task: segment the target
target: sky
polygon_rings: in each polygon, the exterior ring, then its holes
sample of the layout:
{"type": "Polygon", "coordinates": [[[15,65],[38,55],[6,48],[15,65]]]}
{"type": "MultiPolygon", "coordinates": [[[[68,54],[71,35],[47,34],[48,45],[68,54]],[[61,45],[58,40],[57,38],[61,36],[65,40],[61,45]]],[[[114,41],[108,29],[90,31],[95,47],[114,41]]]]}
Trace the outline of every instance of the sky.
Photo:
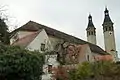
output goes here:
{"type": "Polygon", "coordinates": [[[105,5],[108,8],[110,15],[111,18],[114,23],[115,35],[116,45],[118,53],[120,54],[120,40],[119,36],[120,30],[120,0],[0,0],[0,6],[1,6],[6,10],[5,14],[7,14],[8,18],[8,25],[10,26],[10,30],[13,30],[23,25],[29,21],[31,20],[36,22],[53,28],[59,30],[68,34],[70,34],[79,38],[85,40],[87,39],[86,34],[86,29],[88,22],[88,15],[91,14],[93,18],[93,22],[95,27],[96,27],[97,39],[97,45],[98,45],[104,49],[104,40],[102,26],[104,15],[105,5]]]}

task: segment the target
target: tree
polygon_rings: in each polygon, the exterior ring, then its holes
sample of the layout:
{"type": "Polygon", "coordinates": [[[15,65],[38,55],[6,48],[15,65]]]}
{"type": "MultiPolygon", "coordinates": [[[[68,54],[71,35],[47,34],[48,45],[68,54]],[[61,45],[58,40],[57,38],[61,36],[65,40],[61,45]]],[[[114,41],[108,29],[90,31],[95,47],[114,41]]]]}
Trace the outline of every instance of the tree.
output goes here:
{"type": "Polygon", "coordinates": [[[8,28],[5,22],[5,20],[0,17],[0,41],[4,44],[9,44],[10,43],[9,40],[9,35],[8,28]]]}
{"type": "Polygon", "coordinates": [[[77,69],[72,70],[69,72],[70,76],[70,80],[84,80],[88,78],[92,78],[90,77],[93,76],[92,65],[91,63],[87,62],[83,62],[83,63],[79,65],[77,69]]]}
{"type": "MultiPolygon", "coordinates": [[[[4,44],[9,44],[10,42],[9,36],[8,27],[5,21],[7,19],[3,18],[3,15],[0,15],[0,41],[1,42],[4,44]]],[[[0,14],[2,13],[1,8],[0,9],[0,14]]]]}
{"type": "Polygon", "coordinates": [[[78,68],[74,69],[75,70],[70,70],[69,74],[70,78],[70,80],[87,80],[85,79],[90,80],[90,79],[101,80],[119,80],[120,79],[119,74],[120,76],[120,65],[110,61],[96,61],[98,62],[88,63],[90,62],[85,62],[79,65],[78,68]]]}
{"type": "Polygon", "coordinates": [[[100,80],[102,79],[106,80],[108,77],[110,80],[118,80],[120,74],[119,70],[120,72],[120,65],[119,67],[116,63],[109,61],[100,61],[95,64],[96,68],[94,69],[95,73],[95,76],[96,80],[100,80]],[[99,76],[99,79],[98,78],[99,76]],[[116,79],[116,78],[117,78],[117,79],[116,79]]]}
{"type": "Polygon", "coordinates": [[[67,68],[62,66],[61,64],[60,66],[53,68],[53,73],[54,71],[53,78],[55,78],[55,80],[69,80],[68,75],[68,71],[67,73],[68,69],[67,68]]]}
{"type": "Polygon", "coordinates": [[[40,80],[40,76],[42,73],[42,67],[44,63],[44,55],[43,55],[36,51],[30,51],[23,49],[19,47],[13,46],[7,46],[0,44],[0,80],[40,80]]]}

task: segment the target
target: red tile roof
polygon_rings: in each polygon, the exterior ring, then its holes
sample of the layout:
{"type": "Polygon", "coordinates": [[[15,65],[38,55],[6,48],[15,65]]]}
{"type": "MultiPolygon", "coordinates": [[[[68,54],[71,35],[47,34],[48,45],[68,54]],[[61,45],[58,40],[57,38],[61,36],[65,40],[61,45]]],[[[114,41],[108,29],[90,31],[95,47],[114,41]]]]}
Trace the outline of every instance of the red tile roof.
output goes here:
{"type": "Polygon", "coordinates": [[[30,41],[31,43],[41,31],[40,29],[39,31],[37,31],[33,33],[19,39],[15,41],[12,45],[18,45],[24,47],[26,47],[29,43],[30,45],[30,41]]]}

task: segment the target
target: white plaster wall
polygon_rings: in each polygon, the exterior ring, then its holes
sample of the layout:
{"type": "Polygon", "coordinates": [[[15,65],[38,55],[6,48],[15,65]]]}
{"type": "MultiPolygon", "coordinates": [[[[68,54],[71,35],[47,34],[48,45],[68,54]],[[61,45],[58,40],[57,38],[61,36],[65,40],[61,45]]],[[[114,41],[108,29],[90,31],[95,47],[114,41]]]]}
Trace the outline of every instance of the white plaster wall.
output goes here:
{"type": "Polygon", "coordinates": [[[107,31],[105,32],[104,33],[104,38],[105,50],[112,55],[113,55],[114,59],[114,61],[117,60],[118,56],[117,57],[116,46],[115,40],[114,31],[107,31]],[[113,50],[115,51],[110,51],[113,50]]]}
{"type": "Polygon", "coordinates": [[[59,63],[57,60],[57,55],[55,54],[53,55],[46,55],[45,58],[45,65],[43,67],[43,72],[47,74],[48,72],[48,65],[52,65],[52,67],[58,67],[59,63]]]}
{"type": "Polygon", "coordinates": [[[15,39],[13,38],[10,39],[10,44],[13,44],[14,41],[15,43],[15,39]]]}
{"type": "Polygon", "coordinates": [[[46,64],[50,65],[54,65],[52,66],[55,67],[59,65],[58,61],[57,60],[57,54],[53,54],[55,55],[46,55],[46,64]]]}
{"type": "Polygon", "coordinates": [[[105,32],[104,33],[104,37],[105,49],[108,53],[109,52],[113,49],[114,50],[116,50],[116,46],[115,41],[114,32],[112,31],[107,31],[105,32]],[[110,35],[110,33],[111,33],[111,34],[110,35]]]}
{"type": "Polygon", "coordinates": [[[86,61],[87,59],[87,55],[89,55],[89,60],[90,62],[94,62],[93,51],[92,53],[89,46],[88,45],[85,52],[86,54],[86,61]]]}
{"type": "Polygon", "coordinates": [[[57,43],[58,45],[58,43],[63,41],[63,40],[56,37],[52,36],[49,35],[49,39],[52,44],[52,45],[54,49],[57,43]]]}
{"type": "Polygon", "coordinates": [[[93,56],[93,55],[88,44],[87,44],[83,45],[83,46],[81,50],[83,51],[80,52],[78,60],[79,60],[79,63],[86,62],[86,61],[93,62],[94,61],[93,56]],[[88,57],[89,55],[89,59],[88,61],[88,57]]]}
{"type": "Polygon", "coordinates": [[[88,45],[85,50],[85,54],[84,52],[85,56],[85,61],[88,61],[88,57],[87,57],[89,54],[89,62],[93,62],[94,61],[92,52],[91,51],[89,45],[88,45]]]}
{"type": "Polygon", "coordinates": [[[87,41],[91,43],[96,44],[96,36],[94,35],[90,35],[87,37],[87,41]]]}
{"type": "MultiPolygon", "coordinates": [[[[52,68],[57,68],[59,64],[59,62],[57,60],[57,54],[52,54],[54,55],[46,55],[45,58],[45,63],[43,67],[43,70],[44,74],[42,76],[42,80],[51,80],[52,79],[52,75],[54,74],[49,73],[48,70],[48,65],[52,65],[52,68]]],[[[54,73],[54,72],[55,71],[51,72],[54,73]]]]}
{"type": "Polygon", "coordinates": [[[45,48],[48,52],[49,51],[53,49],[50,41],[44,29],[42,29],[42,30],[37,36],[27,47],[27,49],[34,51],[35,50],[40,50],[38,51],[42,52],[41,49],[41,43],[44,43],[45,44],[45,48]]]}
{"type": "Polygon", "coordinates": [[[42,80],[53,80],[52,75],[53,74],[46,74],[42,75],[42,80]]]}

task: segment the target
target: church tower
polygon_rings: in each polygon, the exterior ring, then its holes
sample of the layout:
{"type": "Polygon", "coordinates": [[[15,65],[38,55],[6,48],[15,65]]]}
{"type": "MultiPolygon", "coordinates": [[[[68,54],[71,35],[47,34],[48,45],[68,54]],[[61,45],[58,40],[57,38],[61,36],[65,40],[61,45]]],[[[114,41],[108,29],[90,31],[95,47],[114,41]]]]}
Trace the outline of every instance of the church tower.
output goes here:
{"type": "Polygon", "coordinates": [[[89,14],[88,19],[88,25],[86,29],[87,33],[87,41],[93,44],[96,44],[96,27],[95,29],[94,25],[92,21],[92,17],[91,14],[89,14]]]}
{"type": "Polygon", "coordinates": [[[112,55],[115,61],[117,60],[117,56],[116,45],[115,41],[114,30],[113,23],[110,18],[108,9],[106,8],[105,7],[104,16],[104,20],[102,25],[103,27],[104,38],[105,50],[112,55]]]}

